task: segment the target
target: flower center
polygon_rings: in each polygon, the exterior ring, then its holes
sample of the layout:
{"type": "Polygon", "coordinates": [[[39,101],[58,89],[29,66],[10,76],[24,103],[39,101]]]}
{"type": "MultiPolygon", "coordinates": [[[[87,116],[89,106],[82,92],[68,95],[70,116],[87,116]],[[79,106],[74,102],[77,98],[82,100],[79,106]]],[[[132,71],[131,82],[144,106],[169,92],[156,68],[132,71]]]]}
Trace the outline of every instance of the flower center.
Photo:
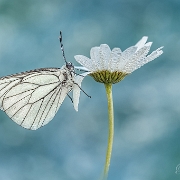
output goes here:
{"type": "Polygon", "coordinates": [[[90,76],[92,76],[93,77],[95,81],[106,84],[113,84],[117,83],[122,80],[123,80],[126,75],[128,75],[128,73],[121,72],[115,71],[116,72],[112,72],[105,70],[103,71],[98,71],[90,74],[90,76]]]}

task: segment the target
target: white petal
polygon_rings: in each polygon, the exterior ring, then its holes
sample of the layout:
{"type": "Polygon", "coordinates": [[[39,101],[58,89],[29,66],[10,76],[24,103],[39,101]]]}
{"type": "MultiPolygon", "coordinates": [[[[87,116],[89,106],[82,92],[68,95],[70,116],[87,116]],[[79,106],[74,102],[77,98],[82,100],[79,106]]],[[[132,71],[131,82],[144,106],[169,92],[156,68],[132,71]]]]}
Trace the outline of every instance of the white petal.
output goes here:
{"type": "Polygon", "coordinates": [[[147,36],[143,36],[145,37],[141,37],[143,38],[139,41],[138,42],[135,46],[137,47],[137,51],[138,50],[144,46],[147,41],[148,37],[147,36]]]}
{"type": "Polygon", "coordinates": [[[90,70],[91,71],[93,71],[93,67],[92,60],[82,55],[75,55],[74,57],[78,63],[79,63],[83,66],[90,70]]]}
{"type": "Polygon", "coordinates": [[[81,70],[84,71],[88,71],[90,70],[85,67],[81,66],[74,66],[74,68],[81,71],[81,70]]]}
{"type": "Polygon", "coordinates": [[[132,46],[126,49],[126,50],[122,52],[122,59],[126,61],[128,59],[136,52],[137,48],[136,46],[132,46]]]}
{"type": "Polygon", "coordinates": [[[133,67],[131,67],[131,72],[132,72],[141,67],[145,64],[153,60],[159,56],[164,52],[161,50],[163,47],[161,47],[159,48],[151,53],[151,54],[146,57],[147,56],[144,56],[138,60],[137,60],[136,65],[135,63],[133,67]]]}
{"type": "Polygon", "coordinates": [[[133,72],[135,69],[139,68],[140,65],[145,58],[148,53],[150,49],[150,46],[144,46],[144,47],[138,50],[127,62],[123,70],[124,72],[129,73],[133,72]]]}
{"type": "Polygon", "coordinates": [[[99,50],[100,56],[100,62],[101,70],[108,70],[110,58],[111,52],[111,50],[107,44],[101,44],[100,47],[100,52],[99,50]]]}
{"type": "Polygon", "coordinates": [[[85,72],[87,73],[83,73],[77,76],[76,76],[74,80],[76,84],[73,85],[73,102],[74,108],[77,112],[78,111],[78,107],[80,94],[81,88],[80,90],[82,80],[83,80],[85,76],[89,74],[91,72],[85,72]]]}
{"type": "Polygon", "coordinates": [[[145,60],[143,65],[151,61],[160,56],[163,52],[162,48],[164,47],[161,47],[159,48],[151,53],[151,54],[147,56],[145,60]]]}
{"type": "Polygon", "coordinates": [[[94,69],[92,70],[96,71],[101,69],[100,66],[99,55],[100,47],[94,47],[92,48],[91,48],[90,52],[90,56],[92,61],[93,67],[94,69]]]}
{"type": "Polygon", "coordinates": [[[151,47],[152,43],[153,42],[149,42],[147,43],[143,46],[147,46],[151,47]]]}
{"type": "Polygon", "coordinates": [[[113,54],[121,55],[122,54],[122,50],[119,48],[113,48],[112,50],[113,54]]]}
{"type": "Polygon", "coordinates": [[[119,71],[121,71],[127,63],[132,56],[133,56],[137,49],[137,47],[133,46],[130,47],[126,49],[126,50],[122,52],[122,59],[118,66],[119,71]]]}
{"type": "Polygon", "coordinates": [[[112,48],[111,56],[111,60],[109,65],[109,69],[111,72],[116,71],[117,71],[120,63],[121,63],[122,57],[122,52],[120,48],[114,48],[113,50],[112,48]]]}

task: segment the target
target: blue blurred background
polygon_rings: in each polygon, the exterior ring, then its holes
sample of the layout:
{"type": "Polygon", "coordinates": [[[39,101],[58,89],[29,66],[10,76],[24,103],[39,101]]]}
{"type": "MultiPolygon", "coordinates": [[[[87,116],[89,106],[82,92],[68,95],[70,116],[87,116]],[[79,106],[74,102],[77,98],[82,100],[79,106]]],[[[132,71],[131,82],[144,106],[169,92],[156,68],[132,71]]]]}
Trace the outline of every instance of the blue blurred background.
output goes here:
{"type": "MultiPolygon", "coordinates": [[[[60,29],[63,33],[63,40],[67,60],[77,65],[73,55],[82,54],[89,57],[89,52],[91,47],[106,43],[112,48],[119,47],[123,50],[130,46],[135,44],[145,35],[149,37],[148,41],[153,41],[152,51],[163,45],[164,54],[127,77],[120,83],[113,86],[115,118],[115,134],[112,158],[109,174],[109,180],[172,180],[180,179],[180,174],[175,173],[177,167],[180,162],[180,61],[180,0],[165,0],[161,1],[151,0],[91,0],[87,1],[79,0],[68,1],[64,0],[15,0],[0,0],[0,76],[6,75],[42,67],[60,67],[64,64],[58,38],[60,29]]],[[[103,84],[96,83],[90,76],[83,81],[82,87],[85,92],[92,96],[91,100],[82,93],[81,95],[78,114],[74,109],[70,100],[66,98],[54,119],[46,126],[36,131],[27,130],[19,126],[9,119],[4,112],[0,111],[0,179],[4,180],[61,180],[94,180],[99,179],[104,165],[107,142],[108,123],[107,114],[107,104],[105,90],[103,84]]]]}

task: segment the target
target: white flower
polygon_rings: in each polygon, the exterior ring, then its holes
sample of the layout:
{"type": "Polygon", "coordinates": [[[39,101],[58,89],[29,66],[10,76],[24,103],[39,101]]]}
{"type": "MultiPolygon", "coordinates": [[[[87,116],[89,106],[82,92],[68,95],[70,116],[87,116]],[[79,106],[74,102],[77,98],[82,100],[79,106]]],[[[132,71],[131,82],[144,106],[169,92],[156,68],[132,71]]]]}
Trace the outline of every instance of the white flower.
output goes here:
{"type": "Polygon", "coordinates": [[[145,43],[149,37],[145,36],[137,43],[137,44],[128,48],[124,51],[122,52],[120,48],[115,48],[111,50],[107,44],[102,44],[98,47],[95,47],[91,48],[90,55],[91,59],[88,58],[82,55],[76,55],[75,57],[76,61],[80,63],[83,67],[78,69],[83,69],[89,71],[91,76],[97,81],[99,82],[106,83],[116,83],[123,79],[125,76],[131,73],[145,64],[153,60],[159,56],[163,53],[162,48],[164,47],[161,47],[154,51],[149,55],[147,55],[149,51],[152,44],[152,42],[145,43]]]}

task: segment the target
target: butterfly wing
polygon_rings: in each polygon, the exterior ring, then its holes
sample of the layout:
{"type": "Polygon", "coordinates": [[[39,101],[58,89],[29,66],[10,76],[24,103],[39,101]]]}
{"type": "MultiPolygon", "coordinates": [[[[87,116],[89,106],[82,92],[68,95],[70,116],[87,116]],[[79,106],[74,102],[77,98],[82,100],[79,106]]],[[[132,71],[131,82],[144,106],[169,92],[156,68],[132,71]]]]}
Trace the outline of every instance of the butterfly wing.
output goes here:
{"type": "Polygon", "coordinates": [[[72,90],[71,83],[63,83],[66,78],[63,73],[63,69],[54,68],[54,69],[51,68],[47,69],[41,69],[23,73],[4,77],[0,79],[0,108],[15,122],[23,127],[28,129],[35,130],[47,124],[55,115],[67,94],[68,92],[72,90]]]}

